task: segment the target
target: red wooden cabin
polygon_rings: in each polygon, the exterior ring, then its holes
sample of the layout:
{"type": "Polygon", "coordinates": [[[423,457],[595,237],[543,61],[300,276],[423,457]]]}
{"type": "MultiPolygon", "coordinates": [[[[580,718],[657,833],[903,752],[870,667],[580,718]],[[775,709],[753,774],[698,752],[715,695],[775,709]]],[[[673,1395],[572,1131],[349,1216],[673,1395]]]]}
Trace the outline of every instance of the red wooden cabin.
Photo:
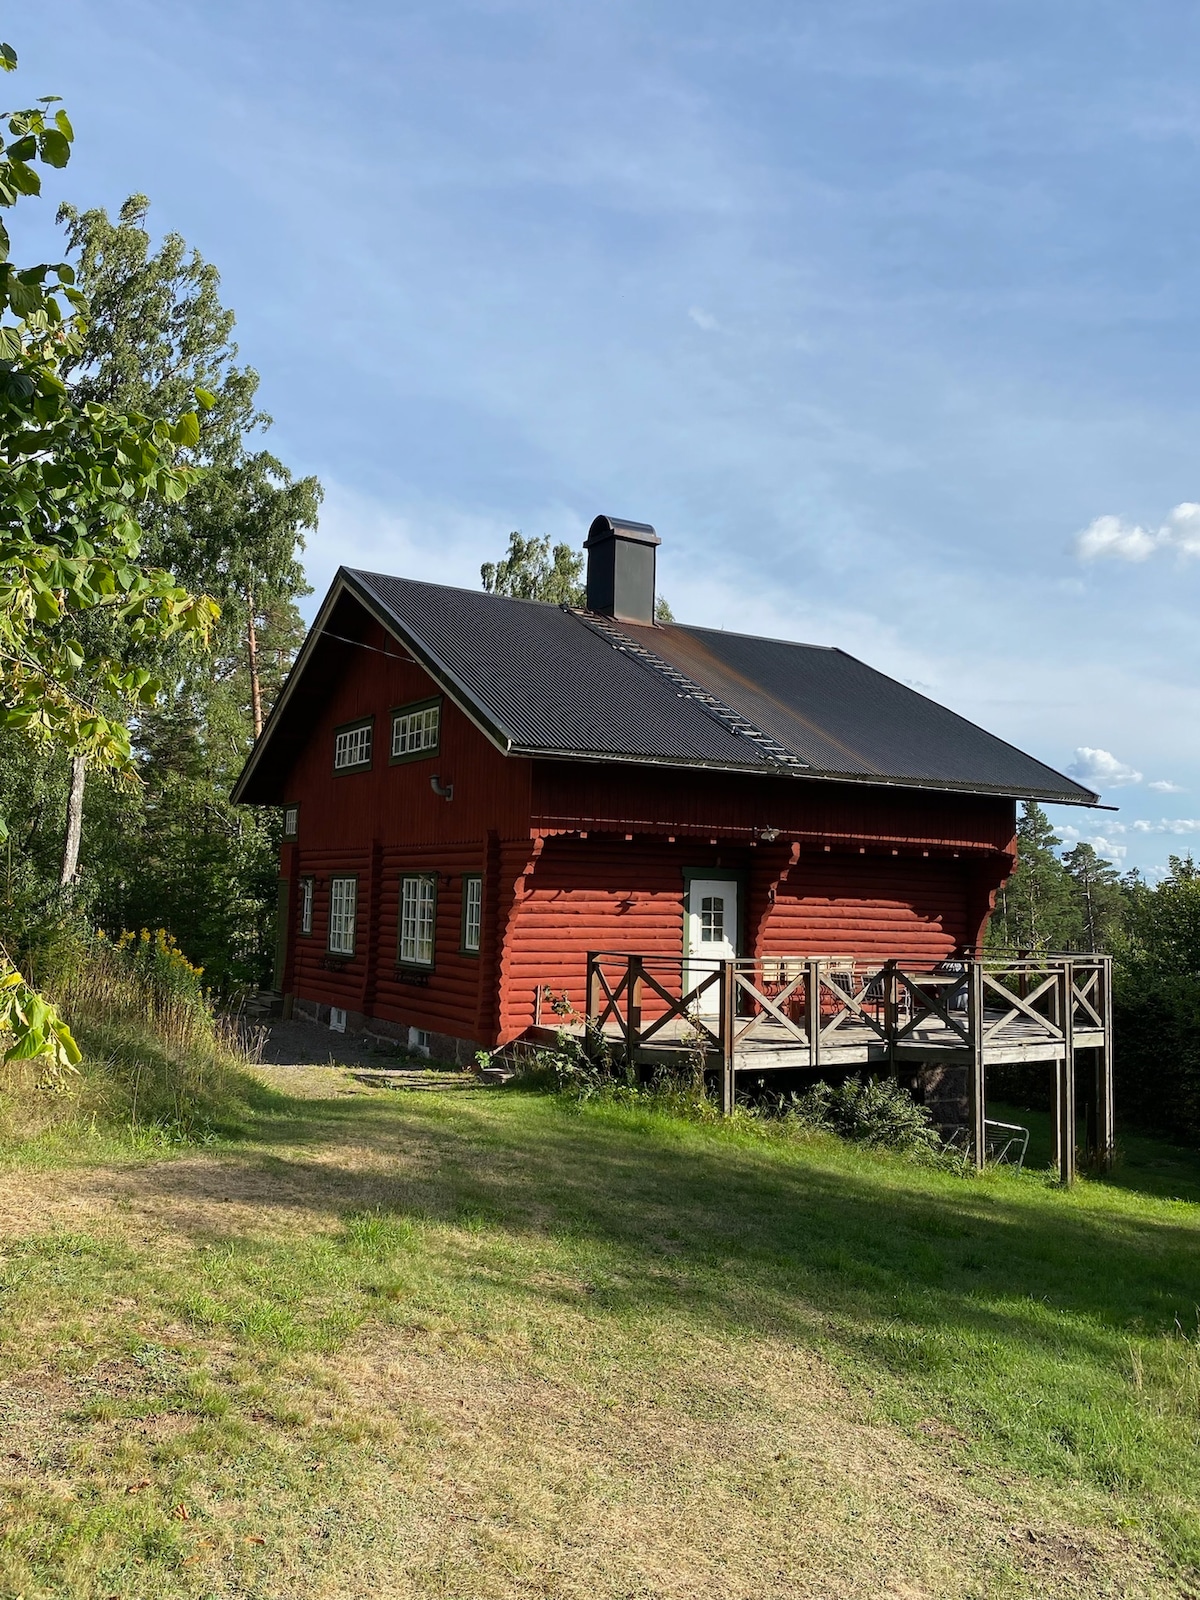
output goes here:
{"type": "Polygon", "coordinates": [[[841,955],[927,962],[976,949],[998,889],[1013,868],[1016,799],[1092,805],[1098,796],[842,651],[654,621],[654,529],[597,517],[588,537],[588,609],[574,610],[345,569],[339,570],[295,666],[234,791],[235,800],[284,808],[276,987],[299,1014],[388,1034],[456,1059],[521,1037],[551,997],[583,1010],[587,951],[605,948],[666,956],[841,955]]]}

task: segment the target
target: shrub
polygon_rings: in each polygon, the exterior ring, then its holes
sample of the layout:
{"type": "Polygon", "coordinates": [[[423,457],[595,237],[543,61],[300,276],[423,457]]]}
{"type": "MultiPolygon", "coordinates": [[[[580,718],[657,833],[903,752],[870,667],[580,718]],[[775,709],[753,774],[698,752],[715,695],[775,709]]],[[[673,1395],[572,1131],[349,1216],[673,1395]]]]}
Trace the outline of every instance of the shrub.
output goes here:
{"type": "Polygon", "coordinates": [[[822,1081],[801,1094],[794,1094],[779,1107],[786,1119],[812,1129],[831,1132],[843,1138],[869,1146],[917,1154],[936,1152],[941,1142],[928,1113],[895,1078],[865,1079],[855,1076],[836,1087],[822,1081]]]}

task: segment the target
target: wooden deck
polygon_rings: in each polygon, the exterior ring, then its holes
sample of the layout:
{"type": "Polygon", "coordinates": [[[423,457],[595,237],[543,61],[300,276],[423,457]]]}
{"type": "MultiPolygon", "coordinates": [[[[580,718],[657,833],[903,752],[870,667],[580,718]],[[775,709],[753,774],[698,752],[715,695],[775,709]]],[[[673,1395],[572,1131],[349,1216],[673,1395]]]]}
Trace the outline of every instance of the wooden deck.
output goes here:
{"type": "MultiPolygon", "coordinates": [[[[823,1041],[816,1070],[867,1065],[878,1069],[900,1064],[929,1065],[935,1059],[943,1064],[970,1065],[973,1051],[957,1032],[937,1018],[922,1021],[901,1044],[891,1045],[870,1027],[853,1021],[841,1026],[835,1039],[823,1041]]],[[[768,1016],[751,1037],[735,1046],[734,1059],[736,1072],[807,1069],[813,1066],[807,1041],[797,1040],[783,1025],[768,1016]]],[[[1033,1022],[1023,1018],[1008,1025],[986,1045],[988,1065],[1065,1060],[1066,1044],[1033,1022]]],[[[649,1043],[635,1045],[634,1058],[641,1065],[669,1065],[695,1054],[699,1044],[691,1024],[674,1019],[649,1043]]],[[[525,1035],[532,1042],[551,1046],[562,1033],[582,1040],[587,1030],[584,1021],[569,1018],[557,1026],[538,1025],[525,1035]]],[[[1104,1047],[1103,1029],[1076,1029],[1073,1042],[1075,1050],[1104,1047]]],[[[616,1053],[625,1053],[625,1032],[610,1021],[602,1030],[595,1030],[616,1053]]],[[[1004,1022],[1005,1012],[998,1009],[984,1012],[985,1028],[1004,1022]]],[[[717,1065],[717,1048],[706,1041],[702,1044],[709,1065],[717,1065]]],[[[718,1019],[708,1018],[714,1030],[718,1019]]]]}
{"type": "Polygon", "coordinates": [[[981,1167],[985,1150],[986,1070],[989,1065],[1044,1061],[1055,1069],[1056,1158],[1064,1183],[1075,1173],[1076,1082],[1082,1052],[1090,1072],[1089,1154],[1101,1163],[1111,1159],[1114,1144],[1110,959],[1094,955],[998,955],[923,966],[902,961],[864,962],[849,956],[777,956],[715,961],[698,975],[694,963],[631,953],[593,952],[588,956],[586,1017],[570,1015],[532,1030],[531,1038],[547,1043],[564,1030],[632,1064],[653,1066],[697,1057],[720,1074],[722,1107],[728,1112],[735,1104],[739,1074],[791,1069],[815,1072],[865,1067],[875,1071],[937,1066],[966,1068],[969,1114],[968,1143],[981,1167]]]}

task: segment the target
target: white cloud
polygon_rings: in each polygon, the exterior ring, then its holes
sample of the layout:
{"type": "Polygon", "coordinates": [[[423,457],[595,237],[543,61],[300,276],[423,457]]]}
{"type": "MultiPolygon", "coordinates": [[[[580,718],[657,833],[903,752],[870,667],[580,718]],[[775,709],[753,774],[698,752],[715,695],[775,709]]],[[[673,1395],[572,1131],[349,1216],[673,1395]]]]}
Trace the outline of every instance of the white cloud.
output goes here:
{"type": "Polygon", "coordinates": [[[1142,774],[1104,749],[1089,747],[1077,747],[1074,753],[1074,760],[1067,768],[1068,773],[1082,783],[1097,790],[1140,784],[1143,778],[1142,774]]]}
{"type": "Polygon", "coordinates": [[[693,306],[688,309],[688,316],[698,327],[707,332],[717,331],[720,325],[715,316],[699,307],[693,306]]]}
{"type": "Polygon", "coordinates": [[[1132,825],[1133,830],[1142,834],[1172,835],[1181,836],[1200,833],[1200,819],[1162,819],[1156,823],[1146,820],[1137,820],[1132,825]]]}
{"type": "Polygon", "coordinates": [[[1148,783],[1146,787],[1151,791],[1159,793],[1185,793],[1183,786],[1167,780],[1157,780],[1148,783]]]}
{"type": "Polygon", "coordinates": [[[1111,514],[1100,516],[1076,536],[1075,547],[1078,557],[1085,561],[1109,558],[1139,563],[1161,551],[1174,551],[1181,557],[1200,556],[1200,503],[1184,502],[1176,506],[1157,530],[1150,530],[1111,514]]]}

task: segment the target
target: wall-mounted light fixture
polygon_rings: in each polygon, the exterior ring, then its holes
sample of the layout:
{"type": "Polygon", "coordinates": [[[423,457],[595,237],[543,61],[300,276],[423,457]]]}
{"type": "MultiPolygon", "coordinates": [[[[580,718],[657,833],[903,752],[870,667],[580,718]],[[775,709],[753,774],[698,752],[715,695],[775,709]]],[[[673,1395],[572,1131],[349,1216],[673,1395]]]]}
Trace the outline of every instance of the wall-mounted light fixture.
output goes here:
{"type": "Polygon", "coordinates": [[[761,830],[759,836],[762,841],[770,843],[775,841],[779,837],[780,829],[773,827],[769,827],[761,830]]]}
{"type": "Polygon", "coordinates": [[[452,801],[454,788],[453,783],[442,784],[440,775],[434,774],[430,780],[432,790],[438,796],[448,801],[452,801]]]}

